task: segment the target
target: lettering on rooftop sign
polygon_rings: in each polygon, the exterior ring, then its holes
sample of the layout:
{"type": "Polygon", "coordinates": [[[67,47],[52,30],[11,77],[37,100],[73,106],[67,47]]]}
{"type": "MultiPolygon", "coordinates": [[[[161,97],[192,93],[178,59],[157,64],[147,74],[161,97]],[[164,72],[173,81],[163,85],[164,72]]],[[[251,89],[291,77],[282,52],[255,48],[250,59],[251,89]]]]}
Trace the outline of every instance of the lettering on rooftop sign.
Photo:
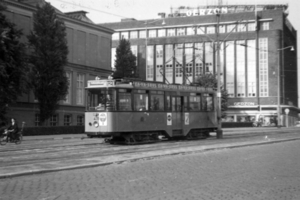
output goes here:
{"type": "Polygon", "coordinates": [[[171,14],[168,16],[173,17],[188,17],[192,16],[211,15],[222,14],[233,13],[246,12],[250,12],[268,10],[281,10],[285,11],[287,9],[287,5],[230,5],[226,6],[200,6],[195,8],[182,6],[173,10],[171,14]]]}
{"type": "Polygon", "coordinates": [[[234,102],[234,106],[255,106],[255,102],[234,102]]]}

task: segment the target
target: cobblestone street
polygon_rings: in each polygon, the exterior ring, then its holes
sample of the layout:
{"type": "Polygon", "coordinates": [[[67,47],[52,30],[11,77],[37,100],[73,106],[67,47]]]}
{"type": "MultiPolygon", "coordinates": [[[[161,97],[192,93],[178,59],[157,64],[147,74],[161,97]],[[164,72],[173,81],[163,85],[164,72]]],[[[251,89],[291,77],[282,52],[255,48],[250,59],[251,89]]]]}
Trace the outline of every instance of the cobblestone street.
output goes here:
{"type": "Polygon", "coordinates": [[[299,150],[300,140],[239,148],[217,150],[199,153],[172,156],[106,166],[65,171],[2,179],[0,181],[1,200],[68,200],[86,199],[117,200],[150,200],[169,199],[167,200],[214,199],[224,200],[241,199],[268,199],[272,200],[281,199],[300,199],[300,157],[299,150]]]}

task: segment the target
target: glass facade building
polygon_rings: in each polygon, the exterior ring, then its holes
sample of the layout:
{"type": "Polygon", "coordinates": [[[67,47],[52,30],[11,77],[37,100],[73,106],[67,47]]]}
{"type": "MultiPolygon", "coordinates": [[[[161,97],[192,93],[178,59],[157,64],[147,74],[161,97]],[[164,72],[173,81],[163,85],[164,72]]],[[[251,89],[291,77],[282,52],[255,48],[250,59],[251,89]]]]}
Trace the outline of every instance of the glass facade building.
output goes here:
{"type": "MultiPolygon", "coordinates": [[[[297,71],[297,60],[296,53],[281,49],[296,44],[297,38],[296,32],[286,17],[285,7],[278,9],[270,8],[257,12],[257,18],[254,12],[241,12],[221,14],[218,23],[215,15],[182,16],[178,17],[168,17],[154,20],[149,22],[145,28],[144,21],[135,20],[104,24],[106,26],[115,30],[117,34],[136,32],[148,32],[148,37],[129,38],[131,45],[139,45],[139,77],[145,80],[160,82],[182,84],[190,84],[195,82],[199,76],[206,74],[216,74],[218,61],[217,51],[219,51],[220,76],[222,88],[226,89],[228,93],[228,107],[224,121],[247,121],[263,119],[265,125],[276,124],[278,109],[282,115],[280,120],[284,122],[284,109],[288,108],[294,112],[291,121],[296,120],[298,113],[298,102],[297,73],[287,73],[287,69],[297,71]],[[283,18],[286,23],[280,23],[283,18]]],[[[113,48],[118,45],[118,40],[113,40],[113,48]]]]}

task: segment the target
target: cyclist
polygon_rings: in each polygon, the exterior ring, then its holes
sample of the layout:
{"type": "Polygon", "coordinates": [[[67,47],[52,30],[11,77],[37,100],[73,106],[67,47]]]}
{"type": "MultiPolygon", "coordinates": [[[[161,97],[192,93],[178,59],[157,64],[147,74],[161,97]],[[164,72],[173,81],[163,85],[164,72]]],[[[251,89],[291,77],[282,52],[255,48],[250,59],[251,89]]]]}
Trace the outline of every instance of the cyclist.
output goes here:
{"type": "Polygon", "coordinates": [[[16,120],[14,119],[16,118],[11,118],[11,123],[9,127],[8,126],[6,133],[7,131],[8,136],[11,140],[15,140],[17,136],[18,130],[18,125],[16,120]]]}

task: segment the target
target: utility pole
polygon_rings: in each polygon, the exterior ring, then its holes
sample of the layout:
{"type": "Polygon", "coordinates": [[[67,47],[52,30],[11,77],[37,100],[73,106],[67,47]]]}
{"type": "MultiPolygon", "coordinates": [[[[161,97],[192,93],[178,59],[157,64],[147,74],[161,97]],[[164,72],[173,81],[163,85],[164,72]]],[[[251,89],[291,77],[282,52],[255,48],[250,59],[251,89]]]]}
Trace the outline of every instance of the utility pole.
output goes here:
{"type": "MultiPolygon", "coordinates": [[[[217,68],[217,102],[218,100],[217,107],[217,129],[216,133],[217,139],[219,139],[223,138],[223,134],[221,120],[221,91],[220,86],[221,88],[220,67],[220,49],[219,34],[219,30],[220,14],[221,13],[217,12],[216,17],[217,22],[216,29],[216,49],[217,57],[216,55],[217,62],[216,60],[217,68]]],[[[222,0],[218,0],[218,3],[219,9],[222,4],[222,0]]]]}
{"type": "MultiPolygon", "coordinates": [[[[216,64],[217,62],[217,98],[218,102],[217,109],[217,138],[220,139],[223,137],[223,134],[221,120],[221,91],[220,86],[221,88],[220,67],[220,50],[219,33],[219,29],[220,13],[217,13],[216,16],[217,20],[216,31],[216,42],[217,46],[216,47],[217,58],[216,64]]],[[[219,1],[220,3],[220,0],[219,1]]]]}

